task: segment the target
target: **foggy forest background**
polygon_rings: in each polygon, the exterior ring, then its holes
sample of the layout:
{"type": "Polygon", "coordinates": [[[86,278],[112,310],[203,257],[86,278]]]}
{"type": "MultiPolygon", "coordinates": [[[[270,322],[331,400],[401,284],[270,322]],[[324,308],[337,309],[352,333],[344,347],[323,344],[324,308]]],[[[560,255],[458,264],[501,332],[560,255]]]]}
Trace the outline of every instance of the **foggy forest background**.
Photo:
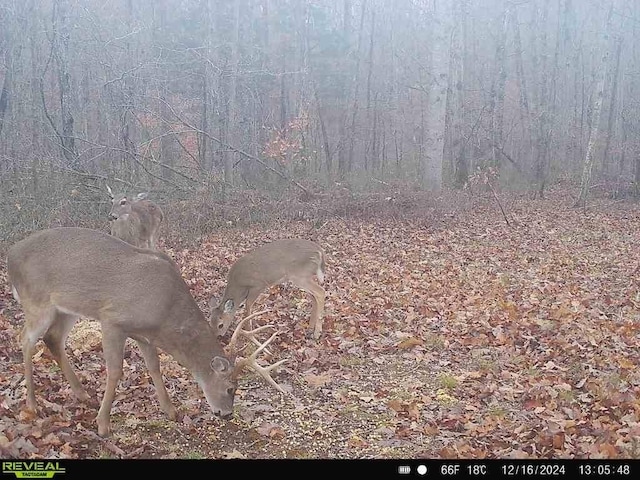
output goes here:
{"type": "Polygon", "coordinates": [[[493,188],[524,191],[539,198],[556,182],[569,182],[583,203],[592,185],[603,185],[612,195],[635,195],[640,177],[640,84],[640,2],[633,0],[147,0],[78,1],[0,0],[0,232],[5,239],[18,232],[92,217],[105,224],[109,203],[104,184],[118,191],[150,191],[153,199],[176,207],[176,216],[199,219],[197,228],[205,230],[215,221],[241,216],[241,204],[258,211],[262,201],[294,197],[303,206],[317,195],[333,198],[367,192],[437,191],[466,188],[479,176],[493,188]]]}

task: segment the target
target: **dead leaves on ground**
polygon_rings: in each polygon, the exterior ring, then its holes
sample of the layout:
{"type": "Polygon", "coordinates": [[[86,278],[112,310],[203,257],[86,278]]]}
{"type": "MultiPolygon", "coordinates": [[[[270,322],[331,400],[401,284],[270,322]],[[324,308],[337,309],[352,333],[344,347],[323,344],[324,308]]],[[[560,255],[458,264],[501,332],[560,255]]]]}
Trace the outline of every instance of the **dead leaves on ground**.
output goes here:
{"type": "MultiPolygon", "coordinates": [[[[226,458],[271,458],[288,454],[348,458],[384,457],[503,458],[573,457],[589,458],[640,457],[640,290],[637,275],[640,215],[611,208],[595,210],[586,216],[552,200],[536,203],[514,202],[509,209],[518,222],[508,229],[492,209],[458,215],[447,227],[432,231],[415,223],[366,223],[351,221],[347,230],[342,221],[328,222],[317,235],[328,254],[325,332],[317,344],[304,338],[311,308],[305,294],[289,286],[274,287],[259,298],[257,307],[270,309],[261,322],[275,323],[281,331],[272,351],[276,358],[291,358],[278,376],[291,386],[295,399],[280,399],[252,378],[242,382],[237,401],[238,414],[232,423],[212,423],[202,406],[202,395],[186,371],[167,361],[163,367],[169,392],[182,410],[182,421],[176,424],[162,420],[141,356],[133,348],[126,362],[127,371],[115,410],[122,433],[106,443],[93,438],[95,406],[78,404],[46,351],[36,362],[38,400],[44,411],[36,417],[24,412],[21,356],[16,338],[21,318],[7,287],[0,288],[0,448],[3,456],[36,457],[161,456],[171,458],[199,455],[226,458]],[[143,427],[162,435],[137,434],[143,427]]],[[[209,296],[220,296],[230,264],[244,252],[271,239],[306,235],[307,224],[299,223],[278,228],[220,232],[207,237],[197,250],[165,247],[177,262],[196,299],[205,310],[209,296]]],[[[104,365],[98,348],[73,350],[82,380],[96,399],[103,390],[104,365]]]]}

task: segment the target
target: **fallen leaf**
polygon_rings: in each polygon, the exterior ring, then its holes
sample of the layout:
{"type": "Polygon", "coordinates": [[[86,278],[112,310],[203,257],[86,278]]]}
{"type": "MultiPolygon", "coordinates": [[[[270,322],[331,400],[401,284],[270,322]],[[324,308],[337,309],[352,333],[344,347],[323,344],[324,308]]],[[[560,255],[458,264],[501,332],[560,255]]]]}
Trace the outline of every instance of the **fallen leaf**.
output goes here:
{"type": "Polygon", "coordinates": [[[286,435],[284,431],[279,425],[272,423],[268,422],[264,422],[256,429],[258,433],[266,437],[273,438],[282,438],[286,435]]]}
{"type": "Polygon", "coordinates": [[[553,437],[553,447],[556,449],[561,449],[564,447],[565,437],[565,433],[561,432],[556,434],[553,437]]]}
{"type": "Polygon", "coordinates": [[[404,411],[405,407],[403,403],[397,400],[393,399],[387,402],[387,406],[391,409],[397,412],[401,412],[404,411]]]}
{"type": "Polygon", "coordinates": [[[248,457],[247,456],[243,454],[236,449],[235,449],[230,452],[222,452],[221,457],[221,458],[226,459],[245,459],[248,457]]]}
{"type": "Polygon", "coordinates": [[[412,403],[408,405],[407,411],[409,419],[414,420],[418,420],[420,416],[420,412],[415,402],[412,402],[412,403]]]}
{"type": "Polygon", "coordinates": [[[285,437],[285,433],[283,429],[277,426],[276,426],[269,431],[269,437],[271,438],[278,439],[283,438],[285,437]]]}
{"type": "Polygon", "coordinates": [[[410,337],[400,342],[397,346],[397,348],[403,350],[407,350],[419,345],[423,345],[424,344],[423,340],[420,339],[415,337],[410,337]]]}
{"type": "Polygon", "coordinates": [[[437,425],[433,425],[429,424],[423,428],[424,433],[427,435],[434,436],[438,435],[440,431],[437,425]]]}
{"type": "Polygon", "coordinates": [[[359,448],[367,446],[367,442],[363,439],[357,435],[353,435],[348,441],[348,445],[352,447],[359,448]]]}
{"type": "Polygon", "coordinates": [[[327,374],[318,375],[310,374],[306,374],[304,377],[308,384],[314,387],[319,388],[325,386],[331,382],[331,377],[327,374]]]}

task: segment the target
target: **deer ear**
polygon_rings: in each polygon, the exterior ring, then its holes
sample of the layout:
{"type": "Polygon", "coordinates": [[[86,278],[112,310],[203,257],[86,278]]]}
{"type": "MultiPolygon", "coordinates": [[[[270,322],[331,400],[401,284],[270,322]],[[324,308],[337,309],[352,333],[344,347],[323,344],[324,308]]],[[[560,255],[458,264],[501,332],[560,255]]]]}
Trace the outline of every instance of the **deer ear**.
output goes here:
{"type": "Polygon", "coordinates": [[[231,313],[234,308],[234,301],[231,299],[230,299],[226,301],[224,305],[224,313],[231,313]]]}
{"type": "Polygon", "coordinates": [[[142,200],[148,197],[148,192],[141,192],[136,196],[136,200],[142,200]]]}
{"type": "Polygon", "coordinates": [[[211,367],[215,372],[220,373],[224,373],[230,369],[230,363],[225,357],[215,356],[211,361],[211,367]]]}

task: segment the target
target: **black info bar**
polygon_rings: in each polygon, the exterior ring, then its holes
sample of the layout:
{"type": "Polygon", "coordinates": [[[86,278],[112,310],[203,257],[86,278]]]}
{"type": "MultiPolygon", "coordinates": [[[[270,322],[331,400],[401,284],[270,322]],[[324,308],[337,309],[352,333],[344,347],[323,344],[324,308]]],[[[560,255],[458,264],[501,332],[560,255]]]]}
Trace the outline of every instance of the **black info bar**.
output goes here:
{"type": "Polygon", "coordinates": [[[7,459],[2,461],[2,478],[53,478],[57,480],[84,478],[100,474],[143,475],[147,478],[151,475],[159,475],[159,479],[168,476],[176,478],[211,478],[228,473],[235,475],[256,475],[262,477],[266,475],[308,476],[319,474],[352,475],[356,478],[433,478],[445,479],[546,478],[615,478],[634,479],[640,474],[640,460],[634,459],[597,460],[589,459],[512,460],[504,459],[476,460],[418,459],[321,459],[237,460],[233,459],[163,460],[146,459],[138,460],[69,460],[65,459],[45,460],[17,460],[7,459]]]}

